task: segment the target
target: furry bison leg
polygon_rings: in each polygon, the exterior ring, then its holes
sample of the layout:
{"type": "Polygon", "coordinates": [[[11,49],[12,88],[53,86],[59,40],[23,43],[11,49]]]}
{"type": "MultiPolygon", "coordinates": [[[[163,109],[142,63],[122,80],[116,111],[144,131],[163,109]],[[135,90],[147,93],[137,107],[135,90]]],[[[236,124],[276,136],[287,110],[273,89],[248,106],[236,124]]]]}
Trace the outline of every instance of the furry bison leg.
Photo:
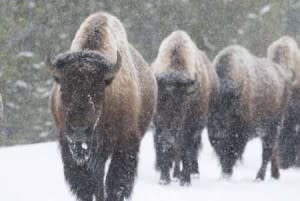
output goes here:
{"type": "Polygon", "coordinates": [[[161,132],[157,131],[156,130],[155,136],[155,140],[156,160],[156,168],[160,171],[161,175],[160,174],[160,179],[159,183],[164,185],[169,184],[171,180],[170,177],[170,170],[172,166],[172,151],[170,146],[168,142],[163,137],[161,132]]]}
{"type": "Polygon", "coordinates": [[[117,147],[116,151],[113,153],[109,170],[107,174],[106,183],[106,190],[107,196],[106,201],[122,201],[126,198],[129,198],[132,192],[133,187],[137,169],[138,161],[139,143],[135,142],[137,143],[126,145],[122,145],[117,147]]]}
{"type": "Polygon", "coordinates": [[[298,167],[300,167],[300,137],[299,135],[297,141],[298,139],[298,146],[297,155],[296,164],[294,164],[298,167]]]}
{"type": "Polygon", "coordinates": [[[242,129],[243,125],[241,123],[241,125],[233,127],[230,130],[230,137],[221,141],[223,142],[219,145],[219,151],[217,151],[220,158],[220,161],[222,169],[222,173],[224,177],[230,177],[233,173],[233,167],[236,163],[236,161],[240,158],[243,153],[248,140],[247,137],[247,129],[243,128],[242,129]]]}
{"type": "Polygon", "coordinates": [[[263,148],[262,159],[262,163],[260,168],[257,174],[256,179],[264,180],[266,172],[266,169],[269,162],[271,160],[272,154],[275,150],[274,150],[276,139],[277,130],[277,126],[273,124],[268,130],[267,128],[267,133],[262,139],[263,148]]]}
{"type": "Polygon", "coordinates": [[[240,158],[242,154],[247,141],[243,139],[242,138],[240,142],[236,142],[240,140],[233,139],[231,140],[235,141],[234,143],[228,142],[230,144],[226,145],[225,144],[224,154],[221,154],[220,159],[222,169],[222,173],[224,177],[231,177],[233,173],[233,168],[237,161],[239,157],[240,158]]]}
{"type": "Polygon", "coordinates": [[[67,149],[68,149],[67,145],[62,148],[62,152],[64,164],[64,173],[66,181],[69,183],[71,190],[76,196],[79,201],[92,201],[93,199],[93,193],[94,195],[96,185],[91,171],[87,170],[88,169],[84,166],[78,166],[73,160],[71,155],[67,149]]]}
{"type": "Polygon", "coordinates": [[[173,177],[176,178],[180,179],[180,173],[181,175],[180,170],[180,156],[175,156],[175,163],[174,168],[173,177]]]}
{"type": "Polygon", "coordinates": [[[71,188],[71,190],[76,196],[79,201],[92,201],[93,199],[93,195],[95,191],[95,182],[93,181],[91,173],[81,167],[74,167],[77,165],[71,165],[73,167],[69,168],[65,168],[65,176],[71,188]]]}
{"type": "Polygon", "coordinates": [[[295,111],[292,111],[292,108],[290,108],[288,114],[287,118],[284,121],[282,130],[279,137],[279,148],[280,166],[285,169],[295,164],[296,156],[296,150],[297,144],[296,135],[297,135],[296,131],[297,119],[298,119],[296,113],[295,115],[295,111]]]}
{"type": "Polygon", "coordinates": [[[96,201],[104,201],[104,184],[105,166],[105,161],[107,160],[100,160],[97,162],[96,171],[95,169],[96,183],[96,188],[95,193],[96,201]]]}
{"type": "Polygon", "coordinates": [[[272,154],[271,165],[271,176],[276,179],[279,179],[280,175],[279,168],[278,157],[279,159],[278,153],[278,149],[279,148],[275,147],[272,154]]]}
{"type": "Polygon", "coordinates": [[[190,128],[185,131],[183,138],[183,144],[182,148],[183,152],[182,157],[182,170],[180,184],[182,186],[186,185],[190,185],[191,181],[191,176],[193,165],[196,166],[198,172],[198,164],[197,160],[199,145],[200,147],[200,142],[197,131],[199,131],[197,127],[198,126],[192,125],[194,126],[190,128]]]}
{"type": "Polygon", "coordinates": [[[198,163],[199,149],[201,148],[202,142],[202,129],[199,130],[195,133],[192,147],[192,155],[193,159],[192,157],[191,172],[193,174],[199,174],[199,167],[198,163]]]}

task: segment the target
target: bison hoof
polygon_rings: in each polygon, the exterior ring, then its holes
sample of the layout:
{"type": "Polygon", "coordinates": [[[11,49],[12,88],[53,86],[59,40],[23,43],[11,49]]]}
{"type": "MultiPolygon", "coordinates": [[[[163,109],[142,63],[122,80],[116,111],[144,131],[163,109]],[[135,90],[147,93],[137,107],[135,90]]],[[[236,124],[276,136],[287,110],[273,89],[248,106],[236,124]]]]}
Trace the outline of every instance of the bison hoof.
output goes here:
{"type": "Polygon", "coordinates": [[[263,173],[259,172],[256,177],[256,181],[264,181],[265,175],[263,173]]]}
{"type": "Polygon", "coordinates": [[[271,177],[275,179],[279,179],[280,177],[280,173],[278,169],[277,170],[273,170],[271,173],[271,177]]]}
{"type": "Polygon", "coordinates": [[[160,179],[159,182],[160,185],[166,185],[170,184],[171,181],[170,180],[160,179]]]}
{"type": "Polygon", "coordinates": [[[191,185],[191,182],[182,180],[180,180],[180,186],[186,186],[187,187],[191,185]]]}
{"type": "Polygon", "coordinates": [[[223,171],[221,178],[227,180],[231,179],[232,175],[231,173],[224,173],[223,171]]]}

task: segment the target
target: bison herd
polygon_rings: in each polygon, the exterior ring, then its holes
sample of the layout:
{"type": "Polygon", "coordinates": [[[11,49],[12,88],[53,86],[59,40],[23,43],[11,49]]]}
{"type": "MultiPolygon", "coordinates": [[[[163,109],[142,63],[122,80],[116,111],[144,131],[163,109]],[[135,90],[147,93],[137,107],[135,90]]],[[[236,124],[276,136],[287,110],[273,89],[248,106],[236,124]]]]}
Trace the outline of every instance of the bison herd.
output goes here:
{"type": "Polygon", "coordinates": [[[179,179],[181,185],[189,185],[191,181],[191,174],[199,173],[198,164],[198,153],[201,147],[201,134],[204,128],[207,128],[209,140],[217,155],[224,176],[231,176],[236,162],[241,158],[247,142],[253,138],[258,137],[262,138],[262,161],[256,179],[264,180],[267,166],[271,161],[271,176],[276,179],[280,177],[279,166],[286,168],[300,162],[299,136],[300,114],[300,53],[296,43],[291,37],[283,37],[269,47],[266,58],[256,57],[246,49],[238,45],[230,46],[221,51],[212,63],[203,51],[199,49],[185,31],[175,31],[162,41],[157,57],[150,67],[144,60],[140,53],[128,42],[126,32],[123,25],[116,17],[104,12],[99,12],[88,17],[79,28],[72,42],[70,50],[47,60],[47,64],[55,81],[53,87],[51,99],[51,109],[59,134],[59,140],[64,168],[65,179],[78,199],[84,201],[92,201],[95,197],[96,201],[121,201],[131,196],[138,164],[138,154],[142,138],[152,121],[155,129],[154,137],[156,156],[156,168],[160,173],[160,183],[169,184],[172,176],[179,179]],[[111,161],[106,173],[105,165],[109,157],[111,161]]]}

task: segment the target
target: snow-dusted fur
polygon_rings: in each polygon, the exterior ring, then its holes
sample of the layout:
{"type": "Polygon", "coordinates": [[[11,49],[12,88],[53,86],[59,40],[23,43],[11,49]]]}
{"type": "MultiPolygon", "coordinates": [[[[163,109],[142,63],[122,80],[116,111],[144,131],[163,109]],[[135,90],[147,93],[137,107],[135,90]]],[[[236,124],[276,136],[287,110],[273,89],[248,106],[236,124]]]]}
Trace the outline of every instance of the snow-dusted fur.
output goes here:
{"type": "Polygon", "coordinates": [[[72,190],[80,201],[92,201],[94,195],[97,201],[122,201],[130,196],[133,188],[138,161],[138,154],[141,140],[149,125],[156,107],[157,93],[157,85],[153,74],[141,55],[128,43],[126,33],[122,24],[116,17],[104,12],[99,12],[88,17],[82,24],[76,34],[69,51],[56,57],[50,66],[50,70],[56,80],[51,99],[51,110],[60,133],[60,142],[64,167],[64,175],[72,190]],[[104,169],[106,161],[111,156],[111,161],[104,184],[104,169]]]}
{"type": "Polygon", "coordinates": [[[278,65],[266,59],[253,56],[248,50],[240,46],[229,46],[219,53],[216,57],[213,63],[216,69],[220,82],[220,90],[219,97],[209,120],[208,132],[210,141],[214,148],[220,160],[223,174],[230,176],[233,172],[233,168],[238,158],[240,158],[248,141],[254,137],[258,136],[262,138],[263,143],[262,164],[257,175],[257,179],[264,179],[267,165],[272,157],[272,177],[279,178],[279,172],[277,162],[277,156],[275,147],[277,139],[277,133],[283,119],[289,95],[289,85],[287,73],[278,65]]]}
{"type": "Polygon", "coordinates": [[[290,80],[292,84],[292,94],[288,104],[287,117],[284,122],[282,131],[279,138],[279,146],[280,164],[282,168],[287,168],[295,164],[298,159],[298,164],[300,167],[300,156],[298,152],[300,153],[300,135],[298,131],[297,131],[300,125],[300,51],[296,41],[292,38],[288,36],[284,36],[279,39],[273,42],[268,49],[268,58],[275,62],[279,64],[285,69],[289,71],[290,75],[290,80]]]}
{"type": "Polygon", "coordinates": [[[157,57],[152,65],[158,84],[158,106],[154,121],[156,129],[155,136],[156,160],[156,167],[161,173],[160,181],[165,184],[170,183],[170,172],[173,162],[175,162],[174,176],[179,177],[182,185],[190,184],[190,177],[191,173],[198,173],[198,152],[201,142],[201,134],[202,130],[207,124],[209,105],[211,97],[215,96],[218,85],[217,76],[213,67],[204,52],[199,50],[186,32],[182,31],[175,31],[162,41],[157,57]],[[182,170],[178,167],[182,161],[182,170]]]}

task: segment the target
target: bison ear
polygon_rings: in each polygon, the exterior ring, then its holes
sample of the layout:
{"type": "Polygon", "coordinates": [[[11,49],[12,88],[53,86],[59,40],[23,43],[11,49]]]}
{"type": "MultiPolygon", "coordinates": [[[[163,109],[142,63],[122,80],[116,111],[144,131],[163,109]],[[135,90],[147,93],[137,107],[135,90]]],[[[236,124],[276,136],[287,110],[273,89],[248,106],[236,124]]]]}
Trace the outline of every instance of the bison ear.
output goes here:
{"type": "Polygon", "coordinates": [[[122,60],[121,55],[118,50],[117,55],[117,60],[115,64],[108,65],[104,75],[104,79],[105,81],[110,82],[112,81],[116,73],[118,72],[122,65],[120,64],[122,64],[122,60]]]}
{"type": "Polygon", "coordinates": [[[163,76],[159,74],[155,75],[155,76],[157,83],[161,83],[161,81],[163,78],[163,76]]]}
{"type": "Polygon", "coordinates": [[[60,77],[56,67],[52,61],[51,58],[50,54],[47,54],[45,61],[45,63],[48,68],[49,73],[51,74],[55,81],[55,82],[59,83],[60,79],[60,77]]]}

